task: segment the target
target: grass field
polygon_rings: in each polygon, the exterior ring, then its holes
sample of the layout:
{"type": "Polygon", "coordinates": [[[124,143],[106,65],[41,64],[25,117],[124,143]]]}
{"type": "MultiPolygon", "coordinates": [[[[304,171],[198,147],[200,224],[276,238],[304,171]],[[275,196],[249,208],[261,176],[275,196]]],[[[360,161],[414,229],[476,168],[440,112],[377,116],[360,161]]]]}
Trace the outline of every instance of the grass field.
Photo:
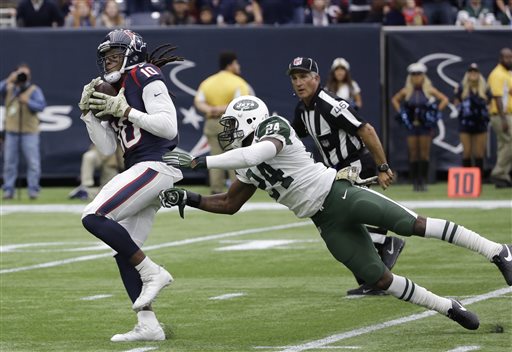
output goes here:
{"type": "MultiPolygon", "coordinates": [[[[449,319],[389,296],[356,298],[346,298],[346,290],[355,287],[355,281],[349,271],[330,256],[313,225],[308,221],[295,218],[291,212],[282,210],[250,209],[230,217],[188,210],[184,221],[173,211],[159,213],[145,249],[154,261],[164,265],[173,275],[176,281],[163,291],[154,305],[158,317],[164,325],[169,339],[158,343],[111,343],[111,335],[131,330],[136,321],[109,250],[81,227],[79,209],[84,202],[66,200],[67,188],[44,189],[39,200],[30,202],[23,193],[22,199],[2,203],[0,267],[0,351],[81,351],[180,352],[203,351],[346,351],[474,351],[503,352],[512,350],[512,292],[495,266],[479,255],[440,241],[410,238],[394,270],[438,294],[458,298],[480,316],[481,326],[477,331],[467,331],[449,319]],[[65,204],[65,210],[54,213],[26,205],[42,206],[47,204],[65,204]],[[496,332],[496,325],[503,326],[503,333],[496,332]]],[[[474,230],[497,242],[512,242],[511,192],[485,185],[480,200],[502,200],[503,208],[460,208],[448,203],[441,208],[415,208],[416,212],[429,216],[447,218],[474,230]]],[[[426,193],[412,193],[409,186],[395,185],[385,193],[398,201],[446,200],[446,184],[436,184],[426,193]]],[[[254,202],[272,202],[265,194],[257,192],[254,202]]],[[[194,187],[196,191],[207,191],[204,187],[194,187]]]]}

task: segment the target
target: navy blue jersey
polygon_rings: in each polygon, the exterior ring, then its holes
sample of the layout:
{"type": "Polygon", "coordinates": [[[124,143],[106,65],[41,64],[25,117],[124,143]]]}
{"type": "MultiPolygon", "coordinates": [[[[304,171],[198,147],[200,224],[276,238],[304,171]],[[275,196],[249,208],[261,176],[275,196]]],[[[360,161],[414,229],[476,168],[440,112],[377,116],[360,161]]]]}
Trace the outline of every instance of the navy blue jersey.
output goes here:
{"type": "MultiPolygon", "coordinates": [[[[124,157],[125,167],[128,168],[137,163],[145,161],[161,161],[163,154],[175,148],[177,144],[178,136],[173,141],[156,136],[145,130],[135,126],[126,118],[112,120],[110,123],[116,133],[124,151],[124,157]]],[[[124,94],[129,105],[135,109],[143,112],[147,112],[142,96],[144,87],[156,80],[164,80],[163,76],[159,68],[149,63],[137,65],[126,74],[123,84],[125,90],[124,94]]]]}

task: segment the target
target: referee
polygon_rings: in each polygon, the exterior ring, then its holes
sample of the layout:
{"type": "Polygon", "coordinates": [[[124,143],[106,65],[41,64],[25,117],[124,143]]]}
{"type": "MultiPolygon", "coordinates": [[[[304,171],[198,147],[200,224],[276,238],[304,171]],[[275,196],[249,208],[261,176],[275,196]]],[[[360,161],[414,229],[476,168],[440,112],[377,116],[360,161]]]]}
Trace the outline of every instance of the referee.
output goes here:
{"type": "MultiPolygon", "coordinates": [[[[393,180],[393,173],[389,166],[381,143],[373,127],[361,118],[358,114],[347,102],[321,86],[318,65],[312,58],[302,57],[297,57],[289,64],[287,72],[296,95],[300,100],[296,107],[292,125],[300,139],[311,136],[320,154],[325,165],[339,170],[348,166],[356,166],[360,171],[361,178],[366,178],[374,176],[378,170],[378,182],[383,189],[389,187],[393,180]]],[[[380,256],[386,266],[391,269],[394,265],[405,244],[403,240],[396,237],[386,237],[386,231],[378,228],[368,228],[369,233],[380,256]]],[[[347,291],[347,295],[382,295],[383,291],[372,289],[357,278],[360,287],[347,291]]]]}

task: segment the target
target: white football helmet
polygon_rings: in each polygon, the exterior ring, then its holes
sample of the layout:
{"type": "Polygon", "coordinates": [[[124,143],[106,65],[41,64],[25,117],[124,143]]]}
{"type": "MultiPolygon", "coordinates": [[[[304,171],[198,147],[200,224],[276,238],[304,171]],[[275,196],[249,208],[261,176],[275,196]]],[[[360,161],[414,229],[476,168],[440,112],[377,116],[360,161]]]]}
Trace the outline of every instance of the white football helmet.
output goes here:
{"type": "Polygon", "coordinates": [[[247,95],[236,98],[230,102],[225,112],[219,121],[224,127],[224,131],[218,134],[218,141],[223,150],[235,149],[242,147],[243,141],[255,131],[257,126],[264,120],[269,117],[269,112],[265,103],[260,99],[254,96],[247,95]]]}

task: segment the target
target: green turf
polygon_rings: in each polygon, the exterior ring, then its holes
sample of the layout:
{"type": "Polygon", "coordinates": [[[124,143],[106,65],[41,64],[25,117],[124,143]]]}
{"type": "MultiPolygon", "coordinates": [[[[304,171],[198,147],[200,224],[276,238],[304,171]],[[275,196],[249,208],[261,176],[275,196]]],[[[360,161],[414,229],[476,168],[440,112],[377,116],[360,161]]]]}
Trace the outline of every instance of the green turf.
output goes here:
{"type": "MultiPolygon", "coordinates": [[[[304,226],[275,231],[271,230],[148,250],[153,260],[166,266],[177,281],[163,292],[153,307],[168,333],[168,340],[157,343],[110,343],[112,334],[129,331],[136,321],[113,260],[109,256],[60,266],[0,274],[0,351],[91,351],[127,351],[152,347],[157,351],[189,352],[194,351],[282,351],[273,347],[297,345],[423,312],[422,308],[388,297],[345,298],[345,291],[356,285],[349,271],[332,259],[313,226],[307,221],[304,226]],[[247,242],[251,240],[299,240],[286,246],[262,250],[220,251],[216,248],[247,242]],[[226,300],[209,300],[214,296],[240,292],[246,295],[226,300]],[[113,296],[87,302],[79,298],[102,294],[113,296]]],[[[343,351],[344,346],[357,346],[359,351],[449,351],[461,346],[479,346],[478,351],[505,352],[512,346],[512,293],[502,295],[467,306],[480,316],[482,326],[476,331],[465,330],[447,318],[437,315],[326,344],[326,348],[343,351]],[[493,332],[498,324],[504,327],[504,333],[493,332]]],[[[481,256],[436,240],[406,238],[407,245],[394,270],[438,294],[465,299],[507,287],[501,274],[481,256]]],[[[79,214],[52,213],[48,214],[14,213],[0,217],[1,245],[47,243],[0,254],[0,270],[92,255],[108,254],[110,250],[74,250],[97,244],[96,240],[82,228],[79,214]]],[[[187,212],[185,221],[176,212],[159,214],[146,246],[155,245],[249,229],[267,228],[278,225],[303,223],[287,211],[252,211],[229,216],[216,215],[199,212],[187,212]]],[[[498,242],[511,242],[512,213],[509,209],[416,209],[420,214],[451,219],[498,242]]],[[[446,185],[433,185],[427,193],[412,193],[407,186],[395,186],[385,193],[397,199],[446,199],[446,185]]],[[[80,201],[65,201],[68,189],[44,189],[36,204],[55,203],[80,204],[80,201]]],[[[501,190],[485,187],[481,199],[511,199],[501,190]]],[[[270,201],[264,194],[257,192],[255,200],[270,201]]],[[[194,187],[203,193],[207,189],[194,187]]],[[[326,351],[318,348],[307,351],[326,351]]]]}

